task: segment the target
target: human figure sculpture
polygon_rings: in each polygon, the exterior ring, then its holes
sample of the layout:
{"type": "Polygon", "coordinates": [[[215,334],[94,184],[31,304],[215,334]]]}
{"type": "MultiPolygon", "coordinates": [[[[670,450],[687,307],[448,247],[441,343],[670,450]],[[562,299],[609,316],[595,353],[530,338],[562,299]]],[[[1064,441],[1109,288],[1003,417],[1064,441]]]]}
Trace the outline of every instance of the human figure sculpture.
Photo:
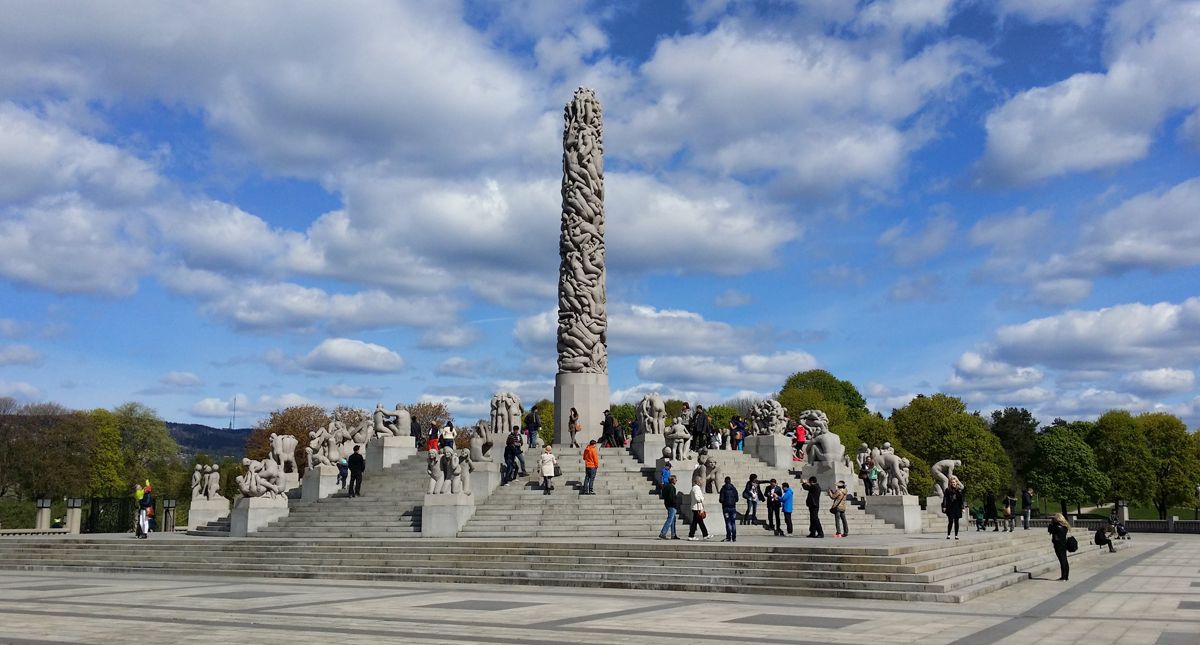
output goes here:
{"type": "Polygon", "coordinates": [[[246,473],[235,478],[244,497],[261,497],[274,498],[282,494],[282,469],[272,459],[266,459],[261,461],[245,458],[241,461],[246,468],[246,473]]]}
{"type": "Polygon", "coordinates": [[[459,466],[457,478],[457,483],[455,492],[461,492],[467,495],[471,495],[471,474],[474,468],[470,449],[465,448],[458,451],[458,456],[459,466]]]}
{"type": "Polygon", "coordinates": [[[676,417],[673,424],[664,435],[664,438],[672,449],[673,460],[680,461],[691,458],[691,454],[687,452],[686,447],[691,439],[691,435],[683,424],[680,418],[676,417]]]}
{"type": "Polygon", "coordinates": [[[494,395],[491,402],[491,416],[490,421],[492,432],[506,434],[514,427],[521,428],[524,411],[520,399],[516,394],[509,392],[502,392],[494,395]]]}
{"type": "Polygon", "coordinates": [[[880,451],[883,453],[891,454],[895,454],[895,451],[890,442],[884,442],[880,451]]]}
{"type": "Polygon", "coordinates": [[[204,499],[204,486],[206,481],[202,465],[196,464],[191,478],[192,500],[204,499]]]}
{"type": "Polygon", "coordinates": [[[750,414],[753,432],[758,435],[782,434],[785,430],[787,417],[786,410],[776,399],[766,399],[757,402],[751,409],[750,414]]]}
{"type": "Polygon", "coordinates": [[[707,455],[704,461],[705,471],[705,478],[704,487],[706,493],[711,493],[719,489],[722,482],[720,469],[716,460],[707,455]]]}
{"type": "Polygon", "coordinates": [[[270,450],[270,458],[278,464],[285,473],[288,466],[291,465],[291,472],[299,472],[295,455],[298,444],[297,438],[291,435],[271,433],[269,437],[270,450]]]}
{"type": "Polygon", "coordinates": [[[443,479],[440,491],[441,494],[452,493],[457,493],[461,491],[461,464],[457,451],[451,446],[444,446],[441,451],[441,467],[443,474],[443,479]]]}
{"type": "Polygon", "coordinates": [[[898,456],[894,452],[888,453],[878,449],[872,450],[871,457],[884,473],[884,480],[878,482],[883,494],[892,495],[908,495],[907,485],[910,465],[909,460],[898,456]]]}
{"type": "Polygon", "coordinates": [[[398,403],[394,410],[389,411],[384,409],[381,403],[377,403],[376,408],[372,415],[372,431],[375,436],[411,436],[411,414],[398,403]]]}
{"type": "Polygon", "coordinates": [[[856,463],[860,471],[865,467],[870,455],[870,449],[866,443],[861,443],[856,456],[856,463]]]}
{"type": "Polygon", "coordinates": [[[560,270],[558,292],[557,348],[559,373],[592,373],[607,374],[607,324],[605,274],[603,149],[602,138],[602,110],[593,90],[579,87],[564,110],[562,209],[560,232],[560,270]]]}
{"type": "Polygon", "coordinates": [[[637,419],[642,432],[648,434],[659,434],[664,432],[664,428],[666,416],[664,401],[658,393],[653,392],[644,396],[637,406],[637,419]]]}
{"type": "Polygon", "coordinates": [[[949,479],[954,475],[954,468],[961,466],[961,461],[953,459],[945,459],[935,463],[931,468],[931,472],[934,480],[934,489],[933,494],[937,497],[943,497],[945,491],[949,483],[949,479]]]}
{"type": "Polygon", "coordinates": [[[221,475],[218,464],[213,464],[210,468],[206,466],[204,477],[206,481],[204,488],[204,494],[206,499],[210,500],[221,497],[220,491],[221,481],[221,475]]]}
{"type": "Polygon", "coordinates": [[[829,421],[824,412],[819,410],[806,410],[799,415],[799,423],[806,429],[807,439],[804,448],[806,463],[812,464],[825,463],[835,464],[842,461],[844,456],[844,449],[839,436],[829,430],[829,421]]]}
{"type": "Polygon", "coordinates": [[[707,474],[703,459],[703,455],[699,455],[696,463],[693,468],[691,482],[691,486],[699,486],[703,487],[707,478],[707,474]]]}
{"type": "Polygon", "coordinates": [[[493,460],[489,453],[493,443],[486,441],[486,432],[484,428],[480,427],[475,427],[472,432],[469,439],[469,452],[472,462],[480,463],[485,462],[492,462],[493,460]]]}
{"type": "Polygon", "coordinates": [[[437,450],[429,450],[427,456],[427,472],[430,480],[427,486],[427,494],[440,494],[445,478],[445,473],[442,464],[441,453],[437,450]]]}

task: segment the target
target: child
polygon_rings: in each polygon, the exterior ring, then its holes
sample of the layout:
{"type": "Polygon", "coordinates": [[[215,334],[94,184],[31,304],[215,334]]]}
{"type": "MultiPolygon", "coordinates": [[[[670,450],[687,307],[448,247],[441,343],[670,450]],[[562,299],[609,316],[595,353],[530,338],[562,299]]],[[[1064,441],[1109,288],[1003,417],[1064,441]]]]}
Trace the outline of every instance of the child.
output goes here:
{"type": "Polygon", "coordinates": [[[348,463],[346,457],[339,460],[337,465],[338,469],[337,484],[340,488],[345,488],[348,476],[348,463]]]}

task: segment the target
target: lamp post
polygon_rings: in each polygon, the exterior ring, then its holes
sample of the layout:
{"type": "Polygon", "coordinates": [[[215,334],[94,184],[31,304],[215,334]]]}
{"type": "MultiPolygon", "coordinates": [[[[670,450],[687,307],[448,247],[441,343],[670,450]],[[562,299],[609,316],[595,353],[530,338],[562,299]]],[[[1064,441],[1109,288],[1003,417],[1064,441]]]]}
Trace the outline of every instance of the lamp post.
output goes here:
{"type": "Polygon", "coordinates": [[[37,511],[36,516],[36,530],[49,530],[51,522],[51,506],[52,500],[44,495],[39,495],[35,501],[37,511]]]}
{"type": "Polygon", "coordinates": [[[175,516],[177,504],[177,500],[173,499],[163,499],[163,513],[161,525],[159,527],[159,532],[174,532],[175,528],[175,516]]]}

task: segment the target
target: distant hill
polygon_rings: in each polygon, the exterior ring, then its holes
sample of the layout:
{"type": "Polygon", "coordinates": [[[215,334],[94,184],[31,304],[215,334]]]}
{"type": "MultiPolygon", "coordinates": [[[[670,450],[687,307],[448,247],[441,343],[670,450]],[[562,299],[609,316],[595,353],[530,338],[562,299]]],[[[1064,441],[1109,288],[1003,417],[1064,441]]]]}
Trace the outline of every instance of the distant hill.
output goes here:
{"type": "Polygon", "coordinates": [[[231,430],[226,428],[218,428],[197,424],[189,424],[165,422],[171,436],[179,445],[183,455],[187,460],[201,452],[213,457],[226,457],[241,458],[244,454],[246,441],[253,428],[236,428],[231,430]]]}

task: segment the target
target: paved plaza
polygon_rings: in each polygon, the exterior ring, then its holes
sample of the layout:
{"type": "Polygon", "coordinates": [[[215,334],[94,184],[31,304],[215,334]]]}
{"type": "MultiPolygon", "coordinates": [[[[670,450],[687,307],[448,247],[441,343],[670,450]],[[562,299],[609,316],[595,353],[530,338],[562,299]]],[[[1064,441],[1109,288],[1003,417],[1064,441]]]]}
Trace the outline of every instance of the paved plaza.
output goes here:
{"type": "Polygon", "coordinates": [[[151,641],[182,643],[259,642],[296,643],[702,643],[706,642],[809,643],[1115,643],[1175,645],[1200,643],[1200,536],[1139,536],[1127,549],[1074,563],[1069,584],[1043,576],[958,605],[951,604],[693,593],[572,589],[522,586],[373,583],[354,584],[340,581],[0,571],[0,641],[7,643],[105,643],[151,641]]]}

